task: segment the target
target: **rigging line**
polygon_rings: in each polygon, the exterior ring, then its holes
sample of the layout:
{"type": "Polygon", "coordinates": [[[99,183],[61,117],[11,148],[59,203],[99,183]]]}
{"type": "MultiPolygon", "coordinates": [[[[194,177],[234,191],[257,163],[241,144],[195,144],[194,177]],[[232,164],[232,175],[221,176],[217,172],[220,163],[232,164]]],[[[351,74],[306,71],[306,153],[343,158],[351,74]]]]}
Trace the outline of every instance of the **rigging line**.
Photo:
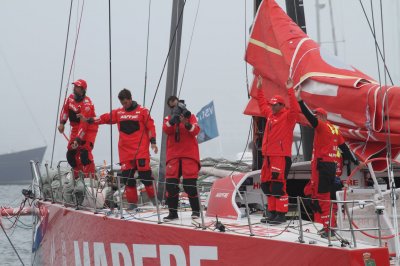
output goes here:
{"type": "Polygon", "coordinates": [[[75,67],[76,49],[78,45],[79,33],[80,35],[82,19],[83,15],[83,11],[85,4],[85,0],[82,1],[81,13],[79,19],[78,30],[77,30],[75,38],[74,51],[72,55],[71,68],[70,66],[66,87],[64,99],[64,103],[66,99],[67,99],[69,83],[71,78],[72,73],[72,69],[76,68],[75,67]]]}
{"type": "Polygon", "coordinates": [[[78,45],[79,34],[81,29],[81,25],[82,21],[83,11],[85,4],[85,0],[83,0],[82,3],[81,12],[79,20],[78,29],[75,38],[74,51],[72,55],[71,65],[69,70],[68,79],[66,85],[65,93],[64,98],[64,103],[66,99],[67,99],[69,83],[71,79],[72,71],[73,70],[75,66],[76,50],[76,49],[78,45]]]}
{"type": "MultiPolygon", "coordinates": [[[[389,99],[388,101],[389,96],[389,92],[390,88],[386,88],[385,92],[385,96],[386,96],[387,93],[387,97],[385,97],[384,98],[385,102],[384,104],[386,111],[385,109],[384,115],[386,113],[387,122],[386,125],[385,130],[387,134],[386,142],[387,148],[387,154],[388,158],[392,159],[391,142],[390,135],[391,131],[390,127],[389,106],[389,99]]],[[[384,63],[386,58],[385,49],[384,27],[383,25],[384,24],[383,17],[383,13],[382,0],[380,0],[380,12],[382,40],[383,58],[384,63]]],[[[386,75],[387,71],[385,69],[384,71],[384,78],[385,86],[387,86],[387,82],[386,75]]],[[[392,169],[392,165],[390,161],[388,166],[391,171],[392,169]]]]}
{"type": "MultiPolygon", "coordinates": [[[[375,44],[376,57],[378,72],[378,76],[380,88],[382,87],[381,76],[380,63],[379,61],[378,48],[376,44],[375,42],[375,44]]],[[[372,17],[373,31],[373,35],[376,36],[376,30],[375,26],[374,11],[373,4],[372,0],[370,0],[370,4],[372,17]]]]}
{"type": "Polygon", "coordinates": [[[77,45],[78,41],[80,32],[81,22],[82,20],[84,7],[85,1],[83,0],[82,3],[80,16],[79,20],[78,29],[76,34],[74,47],[71,64],[70,67],[68,78],[66,86],[66,89],[64,97],[64,102],[66,101],[68,93],[68,87],[72,73],[73,67],[74,69],[76,54],[77,45]]]}
{"type": "Polygon", "coordinates": [[[0,226],[5,235],[13,249],[16,254],[22,265],[25,265],[22,260],[18,252],[13,244],[11,240],[7,234],[1,222],[0,221],[0,226]]]}
{"type": "Polygon", "coordinates": [[[371,24],[366,13],[364,6],[361,1],[362,0],[359,0],[359,2],[361,6],[365,17],[367,22],[370,29],[371,34],[372,33],[375,44],[378,49],[379,53],[380,56],[383,61],[384,68],[387,72],[387,74],[390,80],[392,86],[394,83],[392,79],[392,78],[388,69],[385,61],[381,50],[378,43],[377,42],[376,36],[373,31],[371,25],[371,24]]]}
{"type": "Polygon", "coordinates": [[[181,22],[182,17],[186,2],[186,0],[184,0],[183,7],[181,12],[179,15],[178,21],[175,28],[174,34],[171,40],[166,58],[164,62],[161,74],[157,84],[156,90],[153,97],[151,105],[149,109],[149,112],[151,112],[153,106],[155,101],[156,96],[158,92],[163,75],[165,71],[165,68],[169,58],[169,56],[171,52],[173,44],[175,40],[176,35],[178,28],[178,27],[181,22]]]}
{"type": "Polygon", "coordinates": [[[196,24],[198,15],[199,8],[201,0],[198,0],[198,3],[195,17],[192,29],[192,31],[189,44],[188,51],[186,57],[185,63],[181,80],[180,85],[178,96],[179,99],[180,97],[181,92],[182,88],[183,82],[185,76],[187,64],[188,62],[189,56],[191,49],[192,41],[194,34],[196,24]]]}
{"type": "Polygon", "coordinates": [[[46,146],[47,146],[47,143],[44,135],[42,131],[41,131],[38,123],[34,116],[32,111],[28,104],[28,102],[25,97],[20,86],[17,81],[16,77],[7,59],[5,54],[3,53],[1,49],[0,48],[0,53],[4,61],[6,66],[9,71],[10,75],[15,87],[16,87],[27,110],[34,124],[42,138],[46,146]]]}
{"type": "MultiPolygon", "coordinates": [[[[246,54],[247,46],[247,1],[244,1],[245,8],[244,9],[244,28],[244,43],[245,51],[244,51],[246,54]]],[[[250,98],[249,83],[248,72],[247,63],[244,59],[245,68],[246,84],[247,96],[249,100],[250,98]]]]}
{"type": "Polygon", "coordinates": [[[111,164],[110,169],[112,174],[113,172],[113,132],[112,125],[113,127],[112,106],[112,52],[111,25],[111,0],[109,0],[108,3],[109,10],[108,14],[109,30],[109,92],[110,118],[110,151],[111,160],[110,162],[111,164]]]}
{"type": "Polygon", "coordinates": [[[55,144],[57,132],[58,117],[60,109],[62,91],[63,87],[63,81],[66,61],[66,57],[68,45],[69,36],[71,20],[71,19],[73,0],[71,0],[70,4],[70,8],[68,22],[66,38],[64,53],[63,64],[62,68],[60,85],[58,102],[56,116],[54,130],[53,142],[52,147],[51,161],[50,168],[52,168],[53,159],[54,155],[55,144]]]}
{"type": "Polygon", "coordinates": [[[151,13],[151,0],[149,0],[148,16],[147,33],[146,53],[145,70],[144,88],[143,106],[145,106],[146,97],[147,87],[148,61],[149,40],[150,29],[151,13]]]}
{"type": "MultiPolygon", "coordinates": [[[[68,93],[68,87],[70,80],[71,75],[75,64],[75,60],[77,45],[79,37],[81,23],[83,14],[84,6],[85,1],[83,0],[82,3],[80,16],[76,34],[74,48],[68,78],[66,85],[66,88],[64,97],[63,102],[65,103],[68,93]]],[[[51,168],[52,166],[54,153],[55,141],[55,136],[54,136],[52,153],[51,162],[51,168]]],[[[59,106],[58,108],[56,122],[57,123],[59,113],[59,106]]],[[[69,18],[68,31],[69,33],[70,24],[70,20],[69,18]]],[[[68,39],[68,33],[67,35],[67,40],[66,45],[67,47],[68,39]]],[[[71,2],[71,8],[72,10],[72,0],[71,2]]],[[[62,107],[61,112],[64,111],[62,107]]],[[[62,91],[62,83],[61,85],[61,89],[62,91]]],[[[55,128],[55,134],[56,132],[56,128],[55,128]]],[[[71,15],[71,11],[70,12],[70,17],[71,15]]],[[[79,3],[78,1],[78,5],[79,7],[79,3]]],[[[64,48],[67,49],[67,48],[68,47],[64,48]]],[[[63,76],[62,79],[63,81],[63,76]]],[[[60,92],[61,95],[61,91],[60,92]]]]}
{"type": "MultiPolygon", "coordinates": [[[[155,101],[161,82],[165,69],[167,63],[173,46],[178,28],[181,22],[184,10],[186,4],[186,0],[184,0],[182,9],[180,14],[179,15],[177,23],[174,32],[173,36],[172,36],[167,55],[165,59],[160,77],[158,81],[156,89],[150,106],[149,111],[147,118],[145,122],[145,127],[146,127],[155,101]]],[[[139,141],[138,147],[135,154],[134,159],[135,161],[141,145],[145,131],[143,131],[141,135],[141,137],[139,141]]],[[[128,175],[130,175],[133,169],[132,168],[128,175]]]]}
{"type": "MultiPolygon", "coordinates": [[[[386,61],[385,46],[384,29],[383,13],[382,0],[380,0],[380,7],[381,25],[382,43],[383,55],[383,59],[384,63],[386,61]]],[[[387,83],[386,72],[387,72],[385,69],[384,74],[385,87],[386,85],[387,87],[387,83]]]]}
{"type": "MultiPolygon", "coordinates": [[[[385,134],[386,132],[386,141],[387,157],[390,159],[392,159],[391,140],[390,136],[391,132],[390,124],[389,107],[389,99],[388,101],[389,96],[389,92],[392,87],[388,88],[385,88],[384,98],[383,101],[384,101],[382,109],[383,109],[383,114],[386,119],[385,134]]],[[[388,166],[391,171],[393,166],[391,162],[390,161],[388,166]]]]}
{"type": "MultiPolygon", "coordinates": [[[[82,3],[80,16],[79,20],[78,29],[76,34],[74,47],[71,64],[70,67],[68,78],[66,85],[66,88],[64,97],[63,101],[65,104],[66,99],[67,99],[69,83],[70,81],[71,75],[75,65],[76,52],[78,40],[79,39],[80,29],[83,13],[85,1],[83,0],[82,3]]],[[[51,162],[51,166],[52,166],[54,150],[55,142],[55,136],[54,138],[53,149],[51,162]]],[[[57,111],[57,120],[59,115],[57,111]]],[[[61,110],[62,113],[63,109],[63,107],[61,110]]],[[[69,30],[69,25],[68,28],[69,30]]]]}

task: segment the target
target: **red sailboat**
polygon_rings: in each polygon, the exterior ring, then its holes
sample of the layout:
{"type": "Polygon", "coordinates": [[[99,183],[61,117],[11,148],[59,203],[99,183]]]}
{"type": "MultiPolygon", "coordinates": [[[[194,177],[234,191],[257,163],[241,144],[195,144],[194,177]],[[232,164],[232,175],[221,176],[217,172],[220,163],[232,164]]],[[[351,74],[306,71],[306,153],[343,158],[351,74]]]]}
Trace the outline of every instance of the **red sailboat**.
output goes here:
{"type": "MultiPolygon", "coordinates": [[[[339,218],[338,239],[323,239],[317,233],[320,226],[303,220],[301,215],[303,200],[298,196],[290,221],[277,226],[259,223],[263,212],[256,212],[260,205],[263,210],[265,197],[260,190],[260,170],[245,173],[227,172],[226,176],[214,182],[206,202],[202,202],[208,209],[201,212],[201,219],[193,220],[183,206],[179,214],[180,220],[163,224],[159,216],[167,214],[168,210],[146,204],[134,211],[123,210],[122,198],[119,198],[119,211],[103,208],[104,193],[101,189],[105,183],[87,180],[83,207],[68,201],[64,192],[65,186],[46,186],[36,164],[32,162],[33,181],[32,192],[25,195],[36,202],[30,210],[34,215],[34,224],[32,264],[39,265],[265,265],[390,265],[390,255],[398,259],[398,225],[391,223],[385,202],[390,204],[390,193],[368,189],[359,193],[349,189],[340,193],[338,202],[345,211],[339,218]],[[373,241],[358,238],[367,232],[373,241]],[[361,199],[359,195],[368,195],[361,199]]],[[[370,158],[386,154],[388,148],[393,158],[397,155],[400,140],[397,108],[394,104],[399,96],[399,90],[393,87],[381,87],[372,79],[354,68],[337,64],[319,50],[319,46],[305,35],[298,27],[273,0],[263,0],[255,19],[246,55],[247,62],[254,66],[255,74],[263,76],[266,95],[280,94],[286,95],[283,85],[289,76],[302,88],[304,100],[312,107],[324,107],[329,113],[328,117],[343,133],[357,154],[364,161],[366,168],[359,167],[341,177],[349,182],[362,182],[368,171],[371,178],[377,184],[374,168],[382,170],[393,164],[392,157],[385,160],[370,158]],[[354,105],[354,97],[361,99],[354,105]],[[391,127],[390,135],[384,129],[391,127]],[[391,145],[387,145],[388,138],[391,145]]],[[[310,173],[309,162],[294,163],[288,179],[307,179],[310,173]]],[[[71,176],[60,167],[55,171],[49,170],[45,178],[65,184],[71,183],[71,176]]],[[[244,113],[255,116],[259,115],[258,105],[251,99],[244,113]]],[[[1,215],[9,215],[12,210],[2,209],[1,215]]],[[[393,167],[380,175],[392,172],[393,167]]]]}

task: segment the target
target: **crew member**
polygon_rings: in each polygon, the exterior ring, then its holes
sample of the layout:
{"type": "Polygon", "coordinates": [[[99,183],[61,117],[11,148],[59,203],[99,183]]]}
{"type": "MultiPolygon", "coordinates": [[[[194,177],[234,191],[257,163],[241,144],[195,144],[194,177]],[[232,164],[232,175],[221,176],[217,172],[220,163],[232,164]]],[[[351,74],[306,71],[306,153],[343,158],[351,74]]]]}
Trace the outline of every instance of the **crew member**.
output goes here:
{"type": "Polygon", "coordinates": [[[80,170],[87,176],[94,176],[95,171],[95,167],[92,153],[98,129],[98,125],[89,125],[83,121],[81,121],[79,117],[81,115],[87,117],[96,116],[94,106],[90,98],[86,96],[87,86],[86,80],[79,79],[72,83],[74,86],[73,93],[66,99],[60,115],[60,122],[58,129],[60,133],[64,133],[65,125],[69,118],[71,129],[66,156],[68,162],[73,169],[74,177],[77,178],[80,170]]]}
{"type": "Polygon", "coordinates": [[[345,157],[349,159],[356,164],[359,164],[358,160],[350,151],[338,129],[327,120],[327,112],[322,108],[316,108],[313,113],[307,108],[300,95],[300,89],[298,89],[295,94],[300,106],[302,112],[312,126],[315,130],[313,148],[313,158],[311,164],[312,170],[310,182],[306,186],[304,190],[305,195],[312,197],[312,208],[314,212],[314,220],[323,224],[323,228],[318,232],[323,238],[327,238],[330,233],[334,238],[334,231],[328,228],[330,219],[332,228],[336,226],[336,221],[334,213],[329,219],[330,213],[331,192],[335,182],[337,167],[337,162],[340,155],[339,146],[345,157]]]}
{"type": "Polygon", "coordinates": [[[292,162],[291,157],[291,153],[293,138],[293,132],[299,111],[298,105],[295,98],[293,88],[293,81],[289,78],[286,84],[288,90],[289,102],[289,108],[285,107],[285,102],[282,96],[276,95],[267,102],[262,87],[262,77],[259,75],[257,84],[258,94],[258,103],[262,113],[267,119],[262,146],[262,153],[264,158],[261,173],[261,187],[268,200],[268,208],[269,214],[266,218],[260,219],[263,223],[267,222],[273,225],[281,224],[287,221],[285,216],[288,211],[288,196],[286,190],[286,181],[292,162]]]}
{"type": "Polygon", "coordinates": [[[169,215],[163,218],[164,222],[178,219],[178,213],[177,213],[179,197],[179,182],[181,175],[183,178],[183,187],[188,196],[192,211],[192,218],[195,219],[200,216],[200,207],[197,189],[197,181],[200,165],[198,142],[196,137],[200,130],[197,121],[196,116],[192,114],[186,109],[186,105],[175,96],[170,96],[167,103],[171,110],[171,115],[166,117],[163,124],[163,130],[167,135],[166,164],[166,180],[167,202],[169,210],[169,215]]]}
{"type": "Polygon", "coordinates": [[[104,124],[118,124],[119,136],[118,148],[123,180],[122,183],[125,184],[125,194],[128,202],[128,206],[127,210],[132,210],[137,207],[138,197],[136,185],[136,179],[133,178],[137,169],[139,178],[144,185],[148,196],[154,205],[155,203],[155,193],[153,185],[153,181],[152,172],[150,166],[150,158],[149,145],[155,154],[159,151],[156,142],[156,132],[154,122],[147,108],[140,106],[137,102],[132,100],[131,92],[127,89],[124,89],[119,92],[118,97],[122,107],[112,110],[111,114],[106,113],[95,119],[89,118],[87,123],[104,124]]]}

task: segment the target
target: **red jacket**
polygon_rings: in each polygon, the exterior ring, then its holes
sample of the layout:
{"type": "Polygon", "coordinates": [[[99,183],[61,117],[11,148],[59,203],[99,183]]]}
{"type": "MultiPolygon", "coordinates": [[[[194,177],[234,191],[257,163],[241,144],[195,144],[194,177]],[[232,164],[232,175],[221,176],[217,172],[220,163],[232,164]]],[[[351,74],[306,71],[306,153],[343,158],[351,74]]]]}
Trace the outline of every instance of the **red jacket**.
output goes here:
{"type": "Polygon", "coordinates": [[[70,141],[73,141],[74,138],[79,137],[83,141],[94,142],[98,129],[98,125],[94,124],[89,124],[81,121],[76,115],[81,114],[85,117],[96,117],[94,105],[91,100],[88,96],[85,96],[83,100],[79,102],[75,101],[73,93],[66,99],[60,115],[60,123],[65,124],[69,118],[69,120],[72,128],[71,132],[70,141]]]}
{"type": "Polygon", "coordinates": [[[106,113],[95,119],[96,124],[118,124],[119,136],[118,149],[120,162],[124,162],[137,159],[145,159],[150,157],[149,147],[151,138],[156,138],[156,134],[154,121],[150,115],[149,110],[144,107],[137,105],[133,110],[126,110],[122,107],[112,110],[112,121],[111,121],[110,113],[106,113]]]}
{"type": "Polygon", "coordinates": [[[163,130],[167,135],[166,162],[178,158],[190,158],[200,163],[199,149],[197,139],[196,137],[200,130],[200,128],[198,125],[196,115],[192,114],[189,120],[190,125],[191,123],[191,128],[187,129],[183,123],[176,124],[172,126],[168,123],[171,117],[167,116],[164,120],[163,126],[163,130]],[[176,141],[175,136],[176,128],[179,126],[180,137],[179,142],[176,141]]]}
{"type": "Polygon", "coordinates": [[[267,123],[265,129],[262,146],[262,154],[265,156],[287,156],[291,157],[292,153],[293,132],[296,122],[298,113],[300,109],[296,100],[293,89],[288,90],[290,108],[283,108],[280,112],[273,114],[271,109],[265,97],[262,89],[258,89],[258,103],[262,113],[267,119],[267,123]]]}
{"type": "Polygon", "coordinates": [[[338,162],[341,155],[337,147],[345,142],[338,128],[326,121],[327,122],[321,121],[323,120],[318,119],[318,124],[315,129],[313,149],[313,159],[321,159],[322,161],[333,162],[338,162]]]}

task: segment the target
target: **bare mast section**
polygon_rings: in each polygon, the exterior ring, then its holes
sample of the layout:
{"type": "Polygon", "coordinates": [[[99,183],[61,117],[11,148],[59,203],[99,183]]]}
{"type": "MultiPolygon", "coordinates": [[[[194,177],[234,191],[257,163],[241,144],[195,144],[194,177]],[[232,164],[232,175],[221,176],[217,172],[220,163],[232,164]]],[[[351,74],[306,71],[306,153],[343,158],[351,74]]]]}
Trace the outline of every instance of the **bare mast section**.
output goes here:
{"type": "MultiPolygon", "coordinates": [[[[170,34],[170,41],[171,51],[168,59],[167,78],[165,94],[164,109],[164,118],[170,114],[170,110],[166,103],[167,99],[172,95],[177,96],[177,90],[179,71],[180,50],[181,44],[182,27],[183,17],[182,13],[184,6],[184,0],[173,0],[172,12],[170,34]]],[[[166,142],[167,136],[164,134],[162,134],[162,139],[160,155],[159,175],[158,182],[158,198],[162,200],[165,190],[165,174],[166,152],[166,142]]]]}

